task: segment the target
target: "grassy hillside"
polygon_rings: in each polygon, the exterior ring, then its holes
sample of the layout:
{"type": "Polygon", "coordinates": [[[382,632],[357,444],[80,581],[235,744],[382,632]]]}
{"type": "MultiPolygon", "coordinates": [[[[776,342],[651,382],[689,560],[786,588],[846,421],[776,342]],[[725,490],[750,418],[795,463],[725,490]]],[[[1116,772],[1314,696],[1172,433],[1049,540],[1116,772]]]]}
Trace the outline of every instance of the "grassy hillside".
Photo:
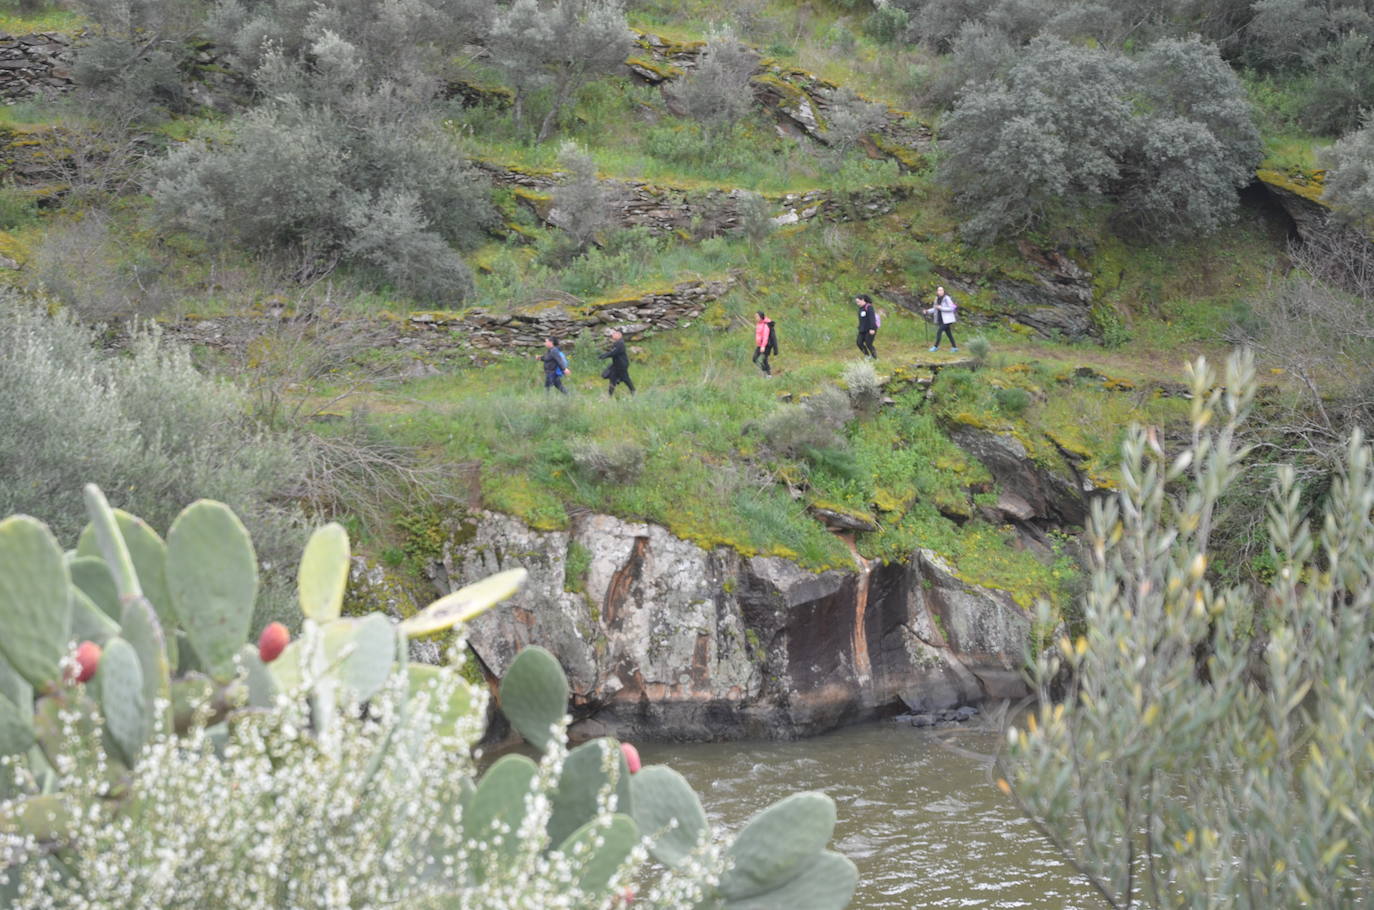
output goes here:
{"type": "MultiPolygon", "coordinates": [[[[361,424],[372,439],[409,448],[448,478],[477,462],[483,503],[548,529],[566,526],[571,512],[588,508],[657,522],[700,544],[789,557],[815,569],[853,565],[853,553],[808,508],[853,513],[877,526],[853,540],[864,557],[900,561],[916,546],[938,550],[969,580],[1006,589],[1025,605],[1043,596],[1062,604],[1075,582],[1068,538],[1037,548],[986,516],[1002,492],[985,467],[949,440],[953,426],[983,428],[1018,440],[1033,459],[1051,466],[1069,452],[1092,482],[1110,486],[1117,444],[1131,420],[1169,426],[1186,415],[1186,402],[1170,395],[1188,358],[1225,351],[1224,332],[1282,264],[1286,227],[1259,203],[1244,205],[1236,223],[1202,240],[1121,239],[1102,217],[980,249],[961,241],[951,191],[934,177],[939,145],[905,157],[870,141],[839,152],[782,127],[775,112],[759,108],[717,137],[673,111],[662,91],[622,72],[582,87],[554,142],[533,143],[496,91],[492,103],[450,107],[443,127],[474,159],[536,175],[558,168],[559,142],[577,142],[607,180],[644,182],[689,193],[749,189],[776,200],[782,193],[892,187],[902,197],[891,214],[865,220],[800,223],[754,238],[695,224],[657,237],[644,229],[602,231],[592,249],[570,257],[560,232],[539,219],[540,192],[504,188],[492,191],[498,223],[469,255],[477,290],[462,303],[410,299],[364,268],[345,266],[304,290],[264,257],[160,229],[145,195],[129,191],[94,211],[79,199],[36,209],[50,186],[4,190],[0,252],[22,265],[9,279],[31,292],[47,293],[98,318],[132,308],[175,327],[189,316],[261,319],[262,337],[246,345],[202,346],[201,362],[291,400],[293,414],[318,412],[311,430],[324,436],[361,424]],[[684,280],[736,275],[734,288],[688,327],[650,333],[630,346],[638,396],[607,400],[591,335],[571,345],[570,397],[545,394],[534,349],[423,354],[355,341],[359,333],[438,306],[500,313],[556,296],[589,304],[684,280]],[[1024,244],[1059,248],[1093,276],[1094,341],[1044,337],[1009,318],[998,281],[1037,281],[1024,244]],[[883,390],[820,444],[796,444],[804,402],[845,383],[844,370],[855,360],[853,296],[873,292],[885,314],[876,366],[883,390]],[[899,300],[928,300],[940,282],[953,287],[961,305],[960,355],[926,353],[930,327],[899,300]],[[753,311],[761,309],[777,321],[782,350],[769,380],[751,363],[753,311]],[[297,332],[290,347],[280,339],[280,319],[308,312],[360,328],[341,355],[328,331],[297,332]],[[105,283],[61,266],[73,260],[97,265],[105,283]],[[964,360],[974,336],[987,344],[977,364],[964,360]]],[[[865,33],[856,6],[774,2],[735,11],[735,24],[773,69],[805,71],[882,103],[914,130],[937,121],[938,111],[900,113],[921,104],[939,59],[929,51],[881,44],[865,33]]],[[[631,26],[685,46],[709,37],[719,11],[713,4],[645,4],[630,10],[631,26]]],[[[374,554],[402,563],[415,522],[397,507],[389,524],[371,516],[356,527],[374,554]]],[[[223,129],[223,115],[191,114],[164,121],[148,139],[155,151],[223,129]]],[[[38,131],[71,127],[72,111],[30,104],[8,113],[13,148],[38,131]]],[[[1273,137],[1274,165],[1306,158],[1313,140],[1273,137]]],[[[460,73],[470,84],[492,86],[500,77],[488,62],[469,62],[460,73]]],[[[44,18],[9,26],[44,28],[44,18]]]]}

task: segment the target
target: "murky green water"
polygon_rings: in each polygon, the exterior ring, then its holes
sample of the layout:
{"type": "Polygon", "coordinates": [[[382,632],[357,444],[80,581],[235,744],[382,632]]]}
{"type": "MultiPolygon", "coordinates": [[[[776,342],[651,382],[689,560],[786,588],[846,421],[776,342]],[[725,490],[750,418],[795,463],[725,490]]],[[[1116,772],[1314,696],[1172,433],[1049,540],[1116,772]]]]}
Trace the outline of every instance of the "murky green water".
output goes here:
{"type": "Polygon", "coordinates": [[[645,763],[669,763],[693,784],[714,824],[735,831],[756,811],[794,791],[816,789],[830,794],[837,803],[839,819],[833,845],[857,864],[861,882],[851,907],[860,910],[879,908],[1097,908],[1102,906],[1010,802],[991,785],[984,764],[938,745],[937,737],[965,750],[987,754],[996,747],[997,734],[960,729],[935,732],[887,724],[857,726],[805,741],[642,746],[645,763]]]}

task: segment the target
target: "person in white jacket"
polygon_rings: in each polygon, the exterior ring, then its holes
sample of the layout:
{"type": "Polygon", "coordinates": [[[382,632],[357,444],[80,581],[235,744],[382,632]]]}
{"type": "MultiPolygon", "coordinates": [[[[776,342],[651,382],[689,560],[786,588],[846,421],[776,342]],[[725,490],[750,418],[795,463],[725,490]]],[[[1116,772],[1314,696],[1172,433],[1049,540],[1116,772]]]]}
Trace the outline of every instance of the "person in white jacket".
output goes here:
{"type": "Polygon", "coordinates": [[[923,312],[933,316],[937,327],[933,346],[929,350],[934,353],[939,349],[941,334],[944,333],[949,339],[952,351],[957,352],[958,348],[952,332],[952,326],[957,320],[956,315],[957,305],[946,292],[944,287],[937,287],[933,306],[923,312]]]}

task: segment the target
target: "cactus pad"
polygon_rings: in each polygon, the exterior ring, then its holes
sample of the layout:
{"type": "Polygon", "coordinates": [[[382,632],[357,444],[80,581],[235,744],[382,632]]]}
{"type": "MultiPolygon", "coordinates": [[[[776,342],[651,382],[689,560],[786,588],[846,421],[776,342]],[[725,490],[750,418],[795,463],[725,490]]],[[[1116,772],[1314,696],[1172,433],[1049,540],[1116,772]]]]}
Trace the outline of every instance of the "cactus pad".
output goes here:
{"type": "Polygon", "coordinates": [[[650,851],[655,859],[671,867],[681,866],[707,835],[707,819],[697,795],[682,775],[667,766],[656,765],[642,768],[630,781],[633,798],[633,815],[642,832],[650,839],[650,851]],[[678,824],[669,827],[675,819],[678,824]]]}
{"type": "Polygon", "coordinates": [[[832,851],[823,851],[816,856],[808,859],[798,875],[777,888],[752,897],[726,901],[723,910],[775,910],[780,907],[789,910],[841,910],[849,904],[858,882],[858,872],[852,861],[832,851]]]}
{"type": "Polygon", "coordinates": [[[35,741],[35,735],[30,718],[6,696],[0,694],[0,756],[20,754],[26,751],[35,741]]]}
{"type": "Polygon", "coordinates": [[[67,648],[71,610],[71,586],[62,550],[47,527],[33,518],[20,515],[0,520],[0,566],[6,567],[0,576],[0,651],[12,668],[36,688],[42,688],[57,682],[60,675],[60,662],[67,648]]]}
{"type": "Polygon", "coordinates": [[[567,680],[557,660],[545,649],[531,645],[520,652],[510,666],[500,685],[501,708],[514,727],[534,748],[543,751],[553,736],[552,727],[566,714],[569,692],[567,680]]]}
{"type": "Polygon", "coordinates": [[[401,627],[408,637],[413,637],[445,630],[460,622],[467,622],[514,594],[525,581],[528,572],[522,568],[516,568],[496,574],[445,596],[433,602],[423,610],[403,621],[401,627]]]}
{"type": "Polygon", "coordinates": [[[298,595],[300,607],[304,616],[322,625],[339,618],[349,574],[350,560],[350,548],[347,533],[339,523],[329,523],[313,533],[304,550],[298,570],[298,595]]]}
{"type": "Polygon", "coordinates": [[[567,838],[559,848],[559,852],[573,860],[573,865],[577,870],[577,884],[584,893],[597,894],[602,893],[616,872],[623,866],[640,839],[638,829],[633,819],[626,815],[617,813],[611,817],[609,825],[602,825],[595,821],[588,822],[567,838]]]}
{"type": "Polygon", "coordinates": [[[628,813],[631,809],[630,776],[623,756],[614,740],[602,738],[584,743],[568,753],[555,792],[551,795],[552,811],[547,827],[552,844],[559,844],[598,813],[597,802],[600,792],[611,785],[613,776],[617,811],[628,813]],[[606,771],[608,759],[612,770],[606,771]]]}
{"type": "Polygon", "coordinates": [[[108,742],[114,749],[114,757],[128,767],[133,768],[151,727],[151,707],[144,696],[143,677],[138,655],[134,647],[122,638],[117,637],[110,640],[104,648],[96,678],[99,684],[101,707],[104,715],[108,742]]]}
{"type": "Polygon", "coordinates": [[[753,897],[775,889],[793,879],[817,856],[823,851],[831,836],[836,818],[835,806],[830,798],[818,792],[802,792],[779,801],[753,817],[726,851],[734,866],[721,877],[720,891],[727,899],[734,900],[753,897]]]}
{"type": "Polygon", "coordinates": [[[226,681],[234,676],[234,656],[248,636],[258,585],[256,559],[247,531],[230,509],[221,503],[201,499],[188,507],[175,520],[168,534],[166,577],[174,612],[202,666],[217,680],[226,681]]]}

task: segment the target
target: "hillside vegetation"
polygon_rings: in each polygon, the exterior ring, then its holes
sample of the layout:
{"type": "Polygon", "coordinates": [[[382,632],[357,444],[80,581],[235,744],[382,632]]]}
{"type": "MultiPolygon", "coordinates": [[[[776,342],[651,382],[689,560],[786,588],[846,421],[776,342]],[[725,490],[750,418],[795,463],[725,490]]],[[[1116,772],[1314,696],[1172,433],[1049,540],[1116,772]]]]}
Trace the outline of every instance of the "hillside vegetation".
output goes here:
{"type": "MultiPolygon", "coordinates": [[[[865,559],[903,560],[917,546],[941,552],[966,580],[1065,606],[1078,581],[1072,514],[1017,515],[1005,481],[969,448],[979,433],[1015,440],[1033,471],[1109,487],[1125,426],[1136,420],[1174,433],[1189,415],[1178,379],[1185,360],[1246,338],[1270,358],[1266,405],[1289,417],[1324,401],[1321,427],[1279,425],[1265,443],[1278,455],[1297,431],[1315,473],[1365,406],[1357,374],[1371,335],[1329,327],[1323,361],[1294,361],[1277,300],[1368,301],[1358,268],[1290,271],[1289,243],[1300,226],[1252,178],[1258,168],[1310,187],[1315,209],[1358,229],[1374,214],[1374,128],[1359,121],[1374,66],[1369,5],[1281,0],[1149,4],[931,0],[708,3],[405,0],[381,12],[365,2],[78,2],[10,16],[8,30],[84,30],[73,94],[5,108],[5,158],[13,180],[0,194],[0,247],[19,306],[66,310],[118,340],[128,319],[156,320],[168,345],[184,340],[202,370],[230,380],[247,439],[270,438],[299,452],[300,481],[235,492],[239,512],[284,526],[307,512],[343,516],[370,555],[404,569],[433,554],[437,517],[477,501],[547,529],[583,509],[660,522],[687,539],[829,569],[865,559]],[[586,327],[567,342],[570,396],[546,393],[529,333],[549,325],[586,327]],[[637,319],[644,298],[692,281],[729,283],[671,326],[637,319]],[[610,327],[626,328],[638,395],[607,398],[596,355],[610,327]],[[942,283],[960,303],[959,352],[927,353],[930,328],[919,313],[942,283]],[[857,363],[854,296],[871,292],[883,314],[875,364],[857,363]],[[781,348],[770,380],[751,362],[755,310],[776,320],[781,348]],[[480,318],[492,341],[468,346],[480,318]]],[[[1220,566],[1237,577],[1266,570],[1241,491],[1220,566]]],[[[121,426],[119,433],[198,434],[196,421],[121,426]]],[[[54,374],[50,396],[111,381],[54,374]]],[[[0,513],[30,504],[34,490],[0,487],[0,513]]],[[[58,498],[32,509],[58,518],[58,498]]],[[[72,490],[92,469],[73,463],[72,490]]]]}

